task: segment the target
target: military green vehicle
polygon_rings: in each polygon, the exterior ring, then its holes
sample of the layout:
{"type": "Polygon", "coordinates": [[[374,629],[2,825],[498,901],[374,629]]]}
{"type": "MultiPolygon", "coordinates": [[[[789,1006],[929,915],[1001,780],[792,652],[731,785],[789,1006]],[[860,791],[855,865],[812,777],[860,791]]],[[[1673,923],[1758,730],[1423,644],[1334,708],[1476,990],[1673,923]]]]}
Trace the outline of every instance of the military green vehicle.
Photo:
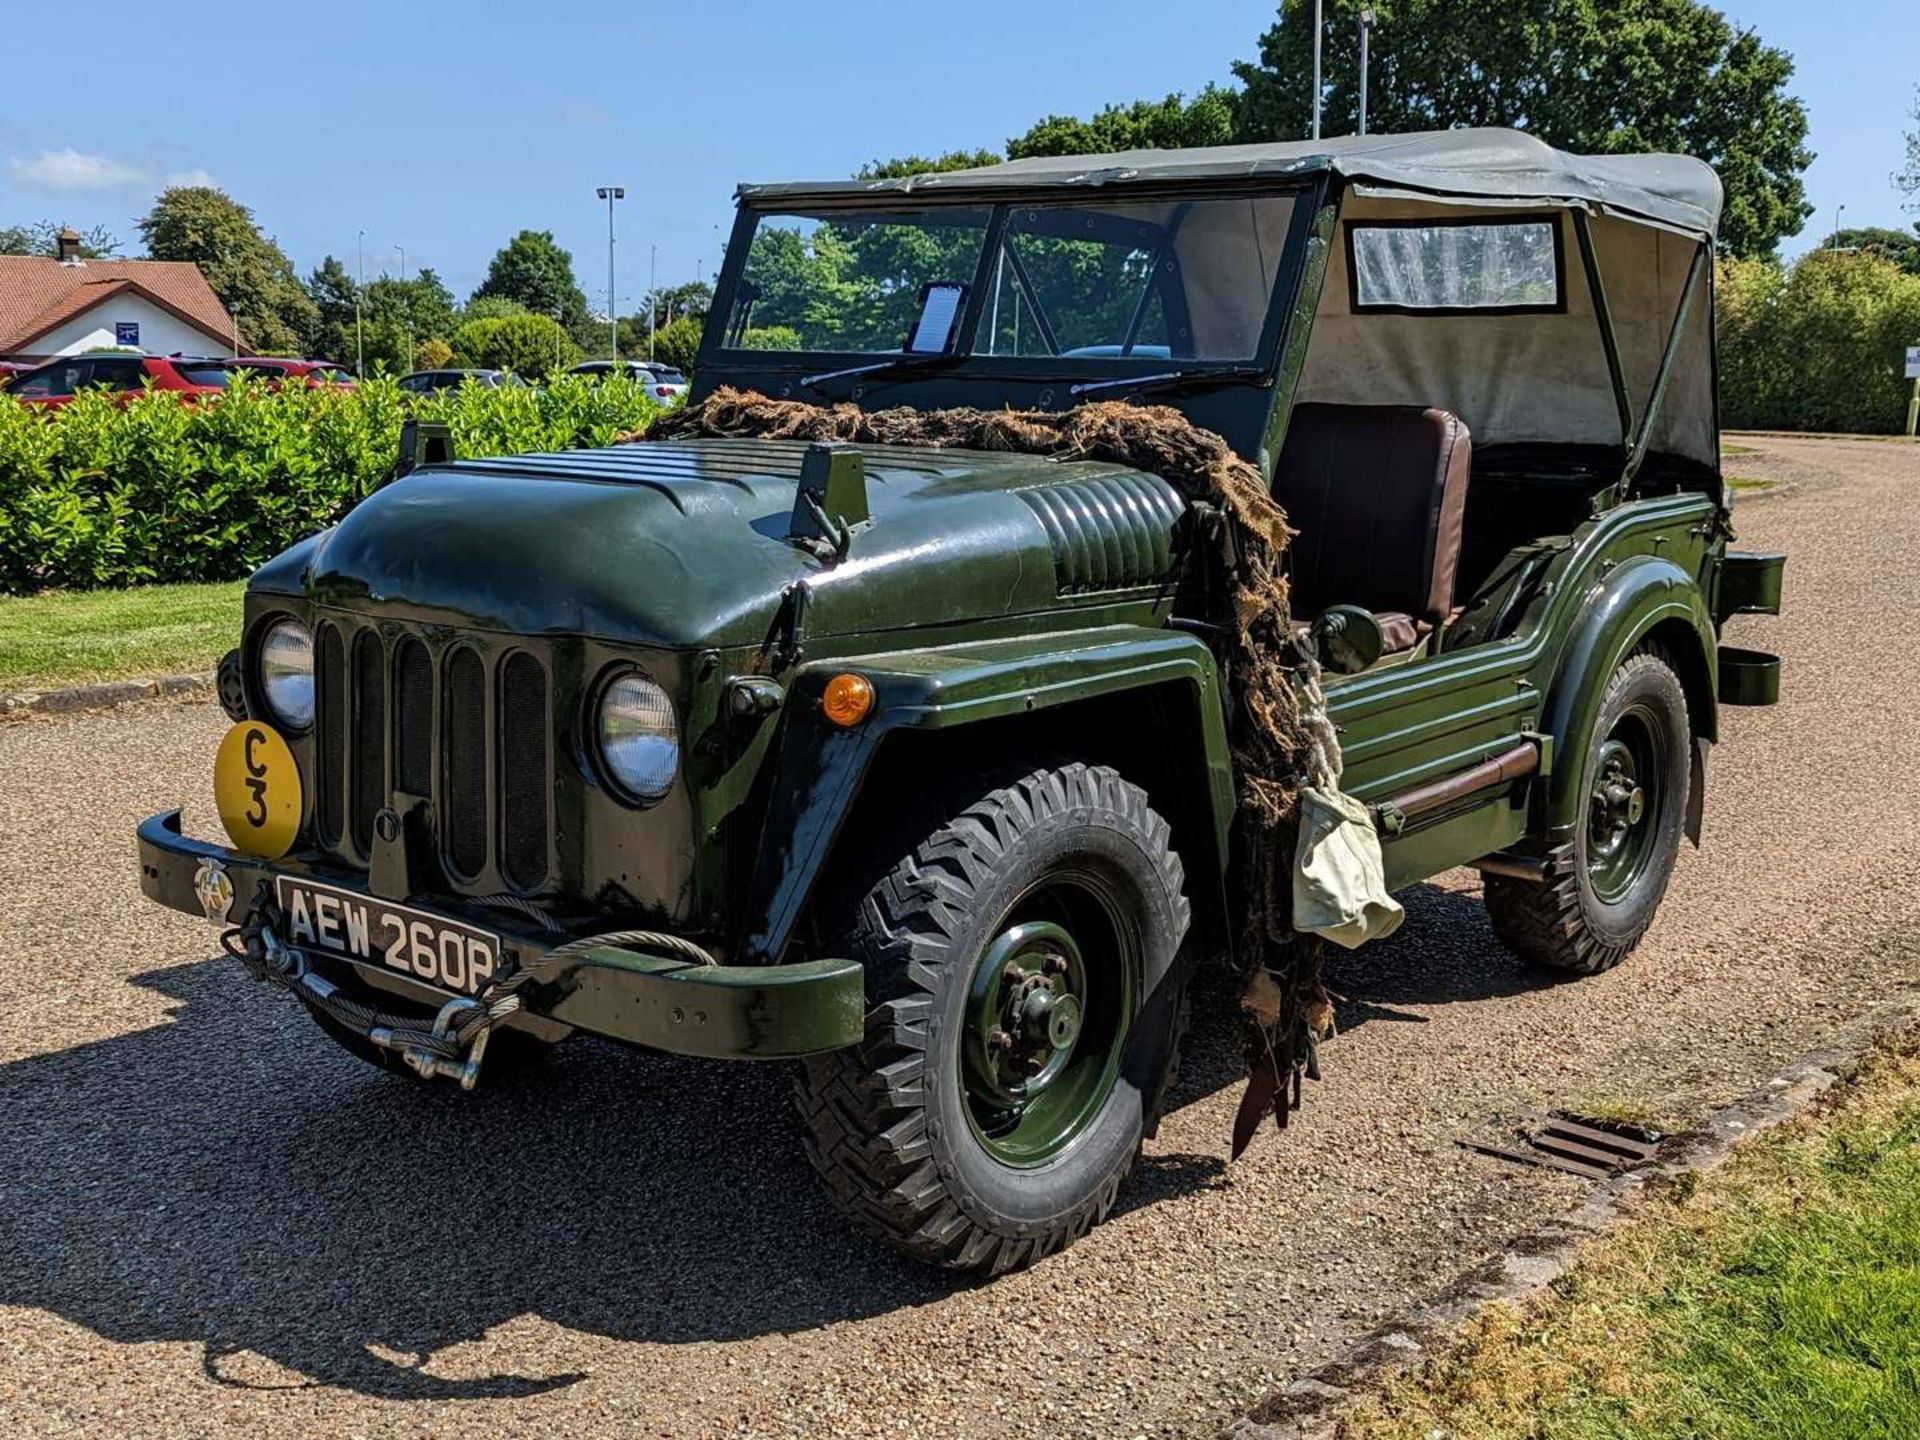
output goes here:
{"type": "MultiPolygon", "coordinates": [[[[515,458],[460,458],[416,428],[398,479],[254,574],[221,695],[235,721],[215,768],[229,847],[186,837],[176,810],[139,827],[145,893],[213,920],[256,975],[291,990],[340,1045],[389,1071],[468,1084],[578,1032],[697,1057],[796,1060],[805,1146],[839,1205],[902,1250],[949,1267],[1004,1270],[1066,1246],[1109,1211],[1174,1069],[1189,963],[1229,949],[1241,872],[1217,608],[1191,555],[1212,518],[1160,475],[1105,461],[945,447],[695,437],[515,458]]],[[[1731,614],[1779,610],[1781,557],[1735,553],[1718,452],[1711,259],[1721,190],[1709,167],[1681,156],[1571,157],[1512,131],[1458,132],[1041,160],[894,180],[746,186],[697,362],[694,403],[726,388],[816,405],[1056,412],[1097,400],[1171,406],[1257,467],[1292,520],[1291,603],[1338,731],[1345,785],[1377,827],[1388,886],[1477,864],[1495,931],[1527,961],[1587,974],[1619,962],[1645,933],[1701,806],[1722,706],[1773,703],[1779,661],[1719,642],[1731,614]]]]}

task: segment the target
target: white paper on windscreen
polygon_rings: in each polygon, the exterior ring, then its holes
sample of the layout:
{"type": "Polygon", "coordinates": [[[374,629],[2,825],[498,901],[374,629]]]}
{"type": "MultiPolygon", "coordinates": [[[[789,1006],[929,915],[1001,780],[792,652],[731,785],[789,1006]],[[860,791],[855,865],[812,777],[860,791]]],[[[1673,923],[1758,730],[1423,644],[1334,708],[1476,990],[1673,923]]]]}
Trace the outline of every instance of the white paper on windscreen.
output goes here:
{"type": "Polygon", "coordinates": [[[958,284],[932,284],[927,287],[922,310],[914,330],[909,349],[914,353],[942,353],[946,350],[955,325],[966,287],[958,284]]]}

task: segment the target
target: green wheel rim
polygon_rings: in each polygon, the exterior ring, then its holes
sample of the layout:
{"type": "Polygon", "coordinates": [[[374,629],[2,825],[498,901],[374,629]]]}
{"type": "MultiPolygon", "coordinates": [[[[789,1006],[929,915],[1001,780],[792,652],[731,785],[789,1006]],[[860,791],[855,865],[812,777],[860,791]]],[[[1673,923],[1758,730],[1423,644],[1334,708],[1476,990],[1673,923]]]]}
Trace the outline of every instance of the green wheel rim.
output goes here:
{"type": "Polygon", "coordinates": [[[973,1133],[991,1157],[1014,1168],[1044,1164],[1070,1145],[1102,1112],[1117,1083],[1124,1044],[1136,1010],[1143,945],[1112,884],[1096,872],[1077,870],[1051,876],[1028,891],[1006,914],[971,969],[959,1062],[962,1098],[973,1133]]]}
{"type": "Polygon", "coordinates": [[[1598,753],[1589,792],[1586,865],[1591,886],[1598,899],[1611,905],[1624,899],[1645,874],[1658,845],[1668,759],[1665,733],[1654,714],[1644,706],[1633,706],[1618,718],[1598,753]]]}

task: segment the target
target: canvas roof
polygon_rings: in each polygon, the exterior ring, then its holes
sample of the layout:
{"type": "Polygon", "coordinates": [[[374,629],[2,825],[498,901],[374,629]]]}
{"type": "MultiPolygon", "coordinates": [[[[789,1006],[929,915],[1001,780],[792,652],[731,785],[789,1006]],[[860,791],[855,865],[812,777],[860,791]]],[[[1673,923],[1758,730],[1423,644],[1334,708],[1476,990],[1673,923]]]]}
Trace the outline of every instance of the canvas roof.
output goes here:
{"type": "Polygon", "coordinates": [[[738,195],[756,202],[841,200],[913,195],[997,198],[1004,192],[1056,189],[1074,191],[1181,182],[1304,178],[1320,171],[1429,194],[1484,199],[1579,202],[1707,236],[1715,231],[1722,203],[1722,185],[1709,165],[1688,156],[1665,154],[1586,156],[1560,151],[1523,132],[1502,128],[1466,128],[1393,135],[1350,136],[1310,141],[1024,159],[986,167],[879,180],[742,185],[738,195]]]}

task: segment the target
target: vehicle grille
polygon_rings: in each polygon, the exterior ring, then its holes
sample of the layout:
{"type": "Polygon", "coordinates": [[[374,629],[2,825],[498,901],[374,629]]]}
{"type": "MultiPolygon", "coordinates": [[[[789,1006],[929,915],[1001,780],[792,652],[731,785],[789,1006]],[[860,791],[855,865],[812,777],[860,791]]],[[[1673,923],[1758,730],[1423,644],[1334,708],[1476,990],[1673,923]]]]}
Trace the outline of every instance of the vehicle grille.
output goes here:
{"type": "Polygon", "coordinates": [[[426,798],[447,879],[468,893],[540,889],[551,875],[551,716],[549,675],[540,659],[520,649],[491,654],[477,641],[459,638],[432,645],[412,634],[388,640],[372,625],[356,627],[328,620],[317,628],[314,820],[321,845],[349,862],[365,865],[372,851],[375,816],[393,794],[426,798]]]}

